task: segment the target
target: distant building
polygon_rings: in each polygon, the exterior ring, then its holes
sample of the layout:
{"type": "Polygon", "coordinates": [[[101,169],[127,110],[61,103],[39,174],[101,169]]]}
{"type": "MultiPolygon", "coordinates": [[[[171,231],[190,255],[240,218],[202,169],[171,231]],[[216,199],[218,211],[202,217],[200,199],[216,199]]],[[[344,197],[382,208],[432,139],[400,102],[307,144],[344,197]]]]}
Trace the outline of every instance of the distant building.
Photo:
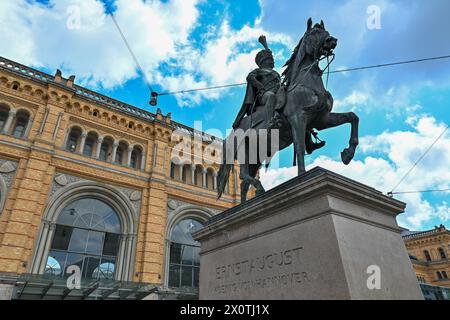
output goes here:
{"type": "Polygon", "coordinates": [[[446,287],[450,288],[450,262],[449,258],[450,250],[450,231],[446,229],[443,224],[431,230],[418,232],[410,231],[403,231],[402,236],[410,257],[411,261],[419,283],[424,284],[421,288],[432,286],[446,287]]]}

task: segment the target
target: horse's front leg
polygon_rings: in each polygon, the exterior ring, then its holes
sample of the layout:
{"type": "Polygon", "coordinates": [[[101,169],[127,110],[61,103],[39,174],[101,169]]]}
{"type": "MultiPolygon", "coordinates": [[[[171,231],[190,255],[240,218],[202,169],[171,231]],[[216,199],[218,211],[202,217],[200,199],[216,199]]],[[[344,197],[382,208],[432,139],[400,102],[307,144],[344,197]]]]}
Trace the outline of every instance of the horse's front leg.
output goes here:
{"type": "Polygon", "coordinates": [[[298,176],[306,172],[305,163],[305,139],[306,135],[307,119],[306,115],[302,112],[293,115],[289,118],[289,122],[291,126],[293,139],[297,162],[298,172],[298,176]]]}
{"type": "Polygon", "coordinates": [[[328,113],[326,114],[318,120],[315,121],[314,126],[317,130],[322,130],[339,126],[346,123],[351,123],[351,134],[349,142],[349,147],[342,151],[341,156],[342,161],[345,165],[349,164],[355,155],[356,149],[359,143],[358,133],[359,129],[359,119],[357,115],[352,112],[347,113],[328,113]]]}

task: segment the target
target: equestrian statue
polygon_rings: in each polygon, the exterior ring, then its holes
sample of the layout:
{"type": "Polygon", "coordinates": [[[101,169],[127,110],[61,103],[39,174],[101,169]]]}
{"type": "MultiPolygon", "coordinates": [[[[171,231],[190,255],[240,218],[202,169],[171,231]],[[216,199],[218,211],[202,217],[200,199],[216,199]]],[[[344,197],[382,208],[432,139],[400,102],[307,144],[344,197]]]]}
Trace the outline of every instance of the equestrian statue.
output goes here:
{"type": "Polygon", "coordinates": [[[325,146],[325,142],[320,140],[315,130],[319,131],[349,123],[351,124],[351,133],[348,147],[340,153],[343,164],[348,165],[354,157],[358,142],[358,133],[359,119],[354,112],[344,113],[332,113],[333,97],[325,88],[322,77],[324,72],[334,59],[334,50],[337,45],[337,39],[331,36],[325,28],[323,21],[314,25],[311,18],[307,21],[307,30],[284,67],[286,68],[281,76],[274,69],[275,64],[272,52],[269,48],[265,36],[260,36],[259,41],[265,48],[257,54],[255,61],[258,67],[247,76],[247,89],[243,104],[233,124],[233,132],[223,143],[222,163],[218,175],[218,197],[222,196],[229,178],[230,173],[239,154],[245,154],[245,160],[240,165],[241,193],[241,203],[246,203],[247,194],[251,185],[255,187],[257,196],[265,192],[264,188],[257,178],[258,173],[264,162],[267,167],[275,154],[268,154],[261,157],[259,150],[260,142],[267,143],[266,151],[271,149],[271,140],[274,130],[278,130],[278,147],[276,151],[280,151],[294,144],[294,162],[297,166],[299,175],[305,173],[305,153],[309,154],[325,146]],[[251,142],[256,144],[257,151],[256,161],[250,161],[250,158],[256,159],[250,144],[251,139],[245,138],[237,142],[235,133],[239,131],[246,133],[255,132],[256,139],[251,142]],[[323,71],[320,67],[320,62],[327,58],[328,64],[323,71]]]}

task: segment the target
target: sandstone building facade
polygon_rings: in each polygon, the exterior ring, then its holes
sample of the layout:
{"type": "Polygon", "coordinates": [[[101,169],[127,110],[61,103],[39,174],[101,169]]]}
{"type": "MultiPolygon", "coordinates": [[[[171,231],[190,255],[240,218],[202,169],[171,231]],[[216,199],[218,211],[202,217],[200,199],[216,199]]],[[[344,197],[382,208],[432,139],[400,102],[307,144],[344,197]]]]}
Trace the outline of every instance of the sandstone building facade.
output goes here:
{"type": "Polygon", "coordinates": [[[450,262],[449,258],[450,250],[450,231],[446,229],[444,225],[441,225],[432,230],[420,232],[404,232],[403,239],[410,256],[411,261],[419,283],[450,288],[450,262]]]}
{"type": "MultiPolygon", "coordinates": [[[[172,151],[182,140],[174,137],[174,132],[183,132],[188,137],[195,137],[196,131],[172,120],[170,115],[164,116],[159,109],[156,115],[75,85],[73,76],[66,80],[58,70],[54,77],[0,57],[0,288],[4,296],[22,294],[29,281],[18,284],[22,275],[38,275],[59,278],[67,276],[68,267],[75,265],[80,268],[83,279],[136,283],[150,283],[165,288],[196,288],[198,280],[198,245],[190,236],[190,232],[199,228],[210,217],[237,204],[239,199],[238,166],[230,177],[225,196],[218,202],[216,194],[218,165],[213,163],[221,156],[218,140],[203,133],[195,140],[183,138],[193,155],[206,155],[190,164],[178,163],[172,159],[172,151]]],[[[55,282],[49,280],[36,288],[43,298],[48,296],[55,282]]],[[[70,292],[63,290],[64,296],[70,297],[70,292]]],[[[114,285],[109,295],[114,295],[114,285]]]]}

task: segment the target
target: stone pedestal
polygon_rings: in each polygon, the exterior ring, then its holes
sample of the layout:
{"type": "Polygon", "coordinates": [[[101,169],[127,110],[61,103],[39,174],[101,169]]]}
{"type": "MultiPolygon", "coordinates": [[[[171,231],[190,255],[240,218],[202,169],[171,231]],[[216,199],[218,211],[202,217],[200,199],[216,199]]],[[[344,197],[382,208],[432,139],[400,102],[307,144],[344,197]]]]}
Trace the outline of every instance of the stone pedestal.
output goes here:
{"type": "Polygon", "coordinates": [[[290,181],[243,205],[238,206],[212,218],[203,229],[193,235],[201,244],[200,299],[224,300],[317,299],[423,299],[396,221],[396,216],[404,211],[405,204],[382,194],[374,189],[321,168],[316,168],[301,176],[290,181]]]}

